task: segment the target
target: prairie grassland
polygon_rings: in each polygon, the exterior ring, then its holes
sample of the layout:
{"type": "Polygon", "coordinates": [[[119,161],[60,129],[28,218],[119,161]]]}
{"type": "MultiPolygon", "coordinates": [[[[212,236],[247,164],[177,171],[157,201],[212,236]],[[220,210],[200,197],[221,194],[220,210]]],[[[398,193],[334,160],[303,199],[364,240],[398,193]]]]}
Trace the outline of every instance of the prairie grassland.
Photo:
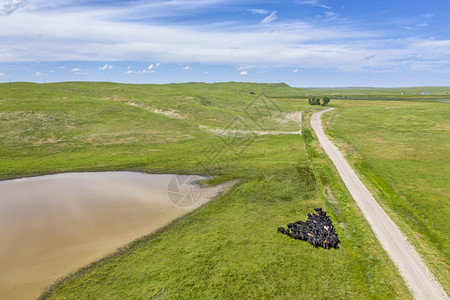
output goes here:
{"type": "MultiPolygon", "coordinates": [[[[208,84],[141,85],[128,85],[105,83],[68,83],[41,85],[26,83],[0,84],[1,105],[0,118],[0,156],[7,158],[0,162],[0,178],[8,178],[58,172],[73,171],[129,169],[160,173],[170,170],[180,173],[201,172],[195,168],[197,159],[209,145],[215,144],[218,137],[210,132],[206,128],[261,130],[245,109],[254,105],[261,105],[259,93],[273,94],[280,89],[281,96],[284,90],[292,91],[296,89],[282,86],[239,84],[208,84]],[[182,166],[177,162],[179,158],[173,158],[173,151],[179,151],[185,155],[185,162],[182,166]],[[254,91],[256,95],[250,95],[248,91],[254,91]]],[[[307,106],[306,102],[290,99],[277,100],[279,107],[272,112],[282,118],[282,113],[295,110],[304,110],[307,106]]],[[[273,118],[262,116],[265,122],[263,127],[281,130],[298,130],[298,125],[294,122],[278,122],[273,118]]]]}
{"type": "Polygon", "coordinates": [[[200,209],[153,234],[139,239],[116,253],[77,272],[57,283],[41,296],[57,299],[190,298],[277,298],[403,299],[411,297],[396,269],[377,242],[369,227],[324,156],[316,148],[315,141],[305,121],[305,137],[288,135],[268,136],[238,135],[230,138],[218,136],[202,128],[248,128],[255,131],[265,127],[277,130],[298,130],[298,123],[279,123],[280,114],[310,109],[306,99],[300,98],[305,91],[281,85],[235,83],[213,84],[135,85],[103,83],[68,83],[40,85],[21,83],[0,85],[0,179],[70,171],[131,170],[153,173],[171,173],[215,175],[210,184],[238,177],[242,181],[226,195],[215,200],[200,209]],[[307,213],[320,206],[327,208],[342,242],[340,250],[315,249],[310,245],[276,233],[276,228],[306,217],[307,213]],[[249,113],[246,108],[265,107],[258,99],[260,93],[267,95],[270,112],[249,113]]]}
{"type": "Polygon", "coordinates": [[[450,290],[450,245],[449,241],[450,227],[448,220],[450,213],[450,190],[448,189],[450,173],[450,125],[449,121],[450,107],[449,103],[431,102],[369,101],[334,101],[334,105],[339,109],[324,117],[327,122],[327,130],[356,168],[371,186],[377,198],[394,219],[422,255],[430,267],[447,290],[450,290]]]}

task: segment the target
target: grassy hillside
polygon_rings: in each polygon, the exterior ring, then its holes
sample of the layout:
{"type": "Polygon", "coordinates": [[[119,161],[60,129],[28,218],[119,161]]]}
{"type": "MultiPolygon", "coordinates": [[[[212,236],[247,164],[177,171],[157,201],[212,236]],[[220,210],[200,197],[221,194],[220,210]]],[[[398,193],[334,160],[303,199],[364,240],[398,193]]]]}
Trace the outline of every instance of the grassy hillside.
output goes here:
{"type": "Polygon", "coordinates": [[[81,270],[52,287],[43,297],[71,299],[228,298],[277,298],[406,299],[411,297],[397,271],[372,234],[369,227],[328,161],[318,148],[307,122],[308,113],[303,124],[304,135],[254,135],[253,130],[298,130],[298,124],[285,118],[286,113],[311,109],[302,95],[308,92],[279,84],[275,85],[240,83],[151,85],[127,85],[107,83],[66,83],[42,85],[20,83],[0,85],[0,179],[68,171],[109,170],[134,170],[156,173],[178,173],[215,175],[213,182],[240,177],[240,182],[231,192],[154,234],[140,239],[115,254],[81,270]],[[310,245],[276,233],[276,228],[306,217],[307,213],[320,206],[327,209],[342,243],[340,250],[315,249],[310,245]],[[248,132],[220,136],[209,129],[242,129],[248,132]]]}
{"type": "Polygon", "coordinates": [[[372,186],[373,190],[378,189],[377,197],[420,251],[428,264],[448,290],[450,286],[449,264],[450,260],[450,226],[447,219],[450,215],[450,193],[449,189],[450,165],[449,157],[450,147],[450,130],[449,123],[450,107],[448,103],[435,102],[363,101],[335,101],[334,103],[339,109],[325,118],[329,121],[327,130],[336,140],[353,164],[372,186]]]}
{"type": "MultiPolygon", "coordinates": [[[[263,105],[266,98],[259,95],[263,92],[269,96],[279,90],[281,95],[287,90],[296,90],[282,85],[237,84],[229,83],[219,84],[129,85],[106,83],[63,83],[42,85],[26,83],[0,85],[1,122],[0,143],[0,156],[9,158],[0,162],[0,179],[27,175],[74,170],[126,169],[141,170],[157,173],[171,171],[181,173],[202,172],[196,161],[202,158],[202,153],[212,145],[221,146],[222,141],[208,129],[223,128],[255,130],[268,129],[298,130],[298,124],[291,122],[280,123],[263,115],[262,127],[253,120],[257,112],[252,107],[263,105]],[[180,166],[173,154],[175,150],[183,153],[186,163],[180,166]]],[[[276,117],[285,111],[306,109],[306,103],[285,99],[272,111],[276,117]]]]}

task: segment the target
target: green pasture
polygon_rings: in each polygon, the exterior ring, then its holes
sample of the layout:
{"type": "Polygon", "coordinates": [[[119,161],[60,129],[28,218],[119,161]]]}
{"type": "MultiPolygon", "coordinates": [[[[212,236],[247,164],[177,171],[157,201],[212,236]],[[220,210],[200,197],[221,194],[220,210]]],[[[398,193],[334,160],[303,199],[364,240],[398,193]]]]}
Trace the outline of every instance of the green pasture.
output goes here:
{"type": "Polygon", "coordinates": [[[377,198],[407,235],[446,288],[450,286],[449,264],[450,260],[450,227],[448,220],[450,213],[450,192],[449,188],[450,168],[449,154],[450,150],[450,104],[440,102],[368,101],[346,101],[338,100],[333,102],[337,109],[324,118],[327,122],[327,131],[332,136],[354,166],[370,185],[377,198]]]}

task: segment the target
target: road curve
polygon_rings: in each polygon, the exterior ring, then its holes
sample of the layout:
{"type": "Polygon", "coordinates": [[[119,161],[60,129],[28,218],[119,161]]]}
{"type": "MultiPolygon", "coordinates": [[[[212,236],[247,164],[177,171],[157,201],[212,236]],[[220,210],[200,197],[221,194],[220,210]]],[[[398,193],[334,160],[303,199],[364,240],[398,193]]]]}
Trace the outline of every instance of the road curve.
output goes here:
{"type": "Polygon", "coordinates": [[[414,249],[409,243],[399,229],[387,214],[383,210],[347,162],[337,147],[328,139],[323,130],[320,118],[322,114],[333,109],[332,108],[312,114],[311,125],[316,134],[321,145],[334,164],[344,183],[361,210],[379,241],[398,269],[405,282],[415,299],[449,299],[445,291],[432,274],[414,249]]]}

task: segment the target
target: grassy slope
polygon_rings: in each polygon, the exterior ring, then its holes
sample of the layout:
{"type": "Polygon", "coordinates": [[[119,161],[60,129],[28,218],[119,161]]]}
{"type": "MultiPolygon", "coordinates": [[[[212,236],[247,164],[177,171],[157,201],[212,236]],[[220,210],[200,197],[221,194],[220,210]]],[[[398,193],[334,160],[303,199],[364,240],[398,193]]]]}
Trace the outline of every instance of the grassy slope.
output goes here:
{"type": "MultiPolygon", "coordinates": [[[[27,175],[74,170],[129,169],[156,172],[165,172],[170,169],[177,173],[201,172],[196,162],[210,145],[222,146],[217,137],[206,130],[201,130],[198,126],[207,126],[213,128],[242,127],[253,130],[259,129],[244,111],[247,106],[258,99],[258,95],[254,96],[249,94],[249,89],[258,94],[263,92],[269,94],[279,90],[282,95],[284,90],[293,91],[290,87],[241,84],[183,84],[155,86],[131,85],[123,85],[107,83],[67,83],[42,85],[22,83],[10,86],[6,84],[0,85],[1,122],[0,143],[0,155],[9,159],[0,161],[0,178],[8,178],[27,175]],[[154,109],[180,112],[181,118],[169,118],[165,115],[153,113],[154,109]],[[184,152],[186,162],[182,165],[178,164],[179,156],[173,159],[173,151],[184,152]],[[236,118],[244,121],[236,123],[236,118]]],[[[298,101],[286,99],[280,102],[280,109],[288,111],[293,109],[293,101],[297,110],[302,110],[307,104],[298,105],[298,101]]],[[[269,128],[295,130],[299,125],[292,123],[281,125],[273,122],[265,125],[269,128]]]]}
{"type": "MultiPolygon", "coordinates": [[[[323,154],[312,155],[316,146],[307,127],[308,152],[302,136],[263,136],[251,140],[245,135],[227,141],[232,147],[226,148],[222,139],[204,130],[201,126],[225,128],[238,117],[251,129],[259,129],[255,121],[242,111],[259,96],[250,95],[249,91],[280,97],[275,102],[286,112],[308,109],[307,101],[292,97],[304,92],[280,85],[276,86],[236,83],[147,86],[100,83],[65,83],[43,85],[26,84],[0,85],[0,126],[0,178],[7,178],[65,171],[126,169],[163,173],[193,173],[221,175],[225,178],[241,177],[243,181],[229,193],[155,234],[143,238],[117,253],[75,274],[50,291],[54,298],[80,299],[165,297],[170,298],[305,298],[406,298],[410,296],[398,273],[383,251],[323,154]],[[308,244],[289,239],[276,233],[276,227],[301,219],[316,206],[327,206],[342,241],[341,249],[329,251],[313,248],[308,244]],[[172,118],[151,112],[155,108],[166,111],[175,110],[184,118],[172,118]],[[219,154],[213,162],[209,159],[214,151],[219,154]],[[313,165],[308,158],[314,156],[313,165]]],[[[274,129],[293,130],[297,124],[278,124],[266,118],[264,124],[274,129]]]]}
{"type": "Polygon", "coordinates": [[[448,179],[450,175],[449,151],[450,129],[448,119],[450,108],[449,103],[429,102],[421,102],[335,101],[334,104],[341,109],[326,117],[329,122],[327,127],[328,131],[336,140],[358,170],[372,185],[372,190],[378,189],[377,197],[388,210],[422,255],[446,289],[450,291],[450,239],[450,226],[447,219],[450,214],[448,179]]]}

